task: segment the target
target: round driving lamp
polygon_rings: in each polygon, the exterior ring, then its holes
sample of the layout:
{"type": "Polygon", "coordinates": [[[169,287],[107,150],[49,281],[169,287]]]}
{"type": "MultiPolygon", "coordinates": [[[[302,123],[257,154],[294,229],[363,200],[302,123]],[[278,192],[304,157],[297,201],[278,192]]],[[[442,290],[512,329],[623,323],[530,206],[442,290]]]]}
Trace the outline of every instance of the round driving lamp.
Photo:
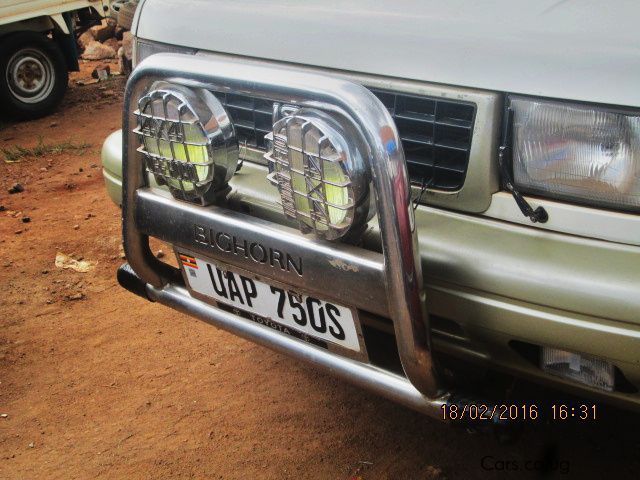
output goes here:
{"type": "Polygon", "coordinates": [[[157,81],[138,102],[138,109],[134,112],[138,120],[135,131],[141,143],[138,150],[143,156],[147,171],[152,174],[159,185],[166,185],[174,197],[190,201],[196,201],[204,205],[213,202],[219,192],[225,190],[229,181],[237,169],[238,157],[238,144],[230,118],[219,100],[209,91],[202,89],[194,89],[157,81]]]}
{"type": "Polygon", "coordinates": [[[370,177],[362,153],[363,148],[358,144],[359,135],[324,112],[313,109],[292,109],[290,114],[273,123],[271,148],[266,157],[270,164],[269,180],[278,188],[284,213],[288,218],[296,220],[302,233],[313,233],[317,236],[329,240],[336,240],[344,237],[357,235],[362,232],[373,211],[370,207],[370,177]]]}

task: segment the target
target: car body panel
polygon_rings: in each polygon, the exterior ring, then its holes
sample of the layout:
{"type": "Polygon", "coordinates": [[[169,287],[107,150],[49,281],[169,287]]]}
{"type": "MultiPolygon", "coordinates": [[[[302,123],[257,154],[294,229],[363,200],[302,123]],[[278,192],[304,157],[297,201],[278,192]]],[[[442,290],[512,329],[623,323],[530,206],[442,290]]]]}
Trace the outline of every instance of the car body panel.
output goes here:
{"type": "Polygon", "coordinates": [[[598,0],[575,2],[558,1],[496,0],[489,2],[418,0],[373,3],[365,0],[343,2],[276,0],[253,0],[248,2],[156,0],[147,0],[139,13],[138,37],[166,43],[231,54],[334,69],[514,93],[640,107],[640,32],[637,28],[640,4],[630,0],[616,2],[614,6],[598,0]]]}

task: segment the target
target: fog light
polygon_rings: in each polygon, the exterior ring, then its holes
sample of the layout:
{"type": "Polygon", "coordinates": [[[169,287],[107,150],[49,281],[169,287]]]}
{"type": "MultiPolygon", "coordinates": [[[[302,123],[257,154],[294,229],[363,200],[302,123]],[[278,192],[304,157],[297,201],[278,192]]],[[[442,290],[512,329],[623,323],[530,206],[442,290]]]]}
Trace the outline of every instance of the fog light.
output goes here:
{"type": "Polygon", "coordinates": [[[270,163],[269,180],[278,187],[284,212],[287,217],[297,220],[301,231],[305,233],[312,232],[325,239],[334,240],[361,229],[370,217],[371,211],[369,207],[370,178],[364,164],[360,149],[354,140],[357,136],[331,117],[319,111],[308,109],[294,110],[273,124],[273,131],[269,137],[272,147],[265,157],[270,163]]]}
{"type": "Polygon", "coordinates": [[[204,204],[210,203],[217,192],[224,188],[237,169],[238,147],[231,122],[224,108],[214,95],[203,89],[194,90],[164,82],[157,82],[146,95],[139,99],[137,112],[138,124],[134,132],[138,134],[141,144],[137,151],[143,155],[146,167],[160,185],[167,185],[174,196],[187,200],[196,200],[204,204]]]}
{"type": "Polygon", "coordinates": [[[613,391],[615,383],[614,378],[615,374],[613,365],[603,360],[589,356],[547,347],[543,347],[542,351],[541,366],[543,370],[553,375],[569,379],[596,388],[607,391],[613,391]]]}

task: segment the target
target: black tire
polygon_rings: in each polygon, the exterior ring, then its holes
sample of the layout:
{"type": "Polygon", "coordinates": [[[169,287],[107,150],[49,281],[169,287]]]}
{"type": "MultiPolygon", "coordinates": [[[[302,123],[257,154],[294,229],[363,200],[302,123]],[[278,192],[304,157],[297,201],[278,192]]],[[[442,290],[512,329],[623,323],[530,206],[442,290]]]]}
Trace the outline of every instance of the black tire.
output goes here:
{"type": "Polygon", "coordinates": [[[21,32],[4,37],[0,41],[0,111],[13,117],[21,119],[32,119],[41,117],[50,113],[56,108],[65,94],[68,84],[68,74],[66,61],[62,52],[57,44],[40,33],[32,32],[21,32]]]}

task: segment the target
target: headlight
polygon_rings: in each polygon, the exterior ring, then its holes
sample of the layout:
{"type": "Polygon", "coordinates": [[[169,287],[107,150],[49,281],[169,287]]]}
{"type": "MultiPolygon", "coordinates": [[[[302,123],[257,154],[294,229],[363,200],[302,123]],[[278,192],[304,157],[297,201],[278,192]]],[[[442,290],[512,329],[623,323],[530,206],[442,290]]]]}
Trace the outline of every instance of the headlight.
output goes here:
{"type": "Polygon", "coordinates": [[[640,114],[589,105],[510,96],[510,107],[514,112],[513,135],[513,171],[515,184],[523,191],[593,205],[632,210],[640,210],[640,114]]]}
{"type": "Polygon", "coordinates": [[[354,133],[347,132],[334,118],[312,109],[300,109],[273,123],[272,148],[264,157],[270,162],[270,180],[278,187],[284,212],[287,217],[297,220],[302,233],[312,232],[323,239],[334,240],[362,228],[369,218],[369,178],[364,167],[364,161],[359,147],[353,143],[354,133]]]}
{"type": "Polygon", "coordinates": [[[196,53],[196,49],[168,44],[142,39],[134,37],[132,57],[133,68],[149,56],[158,53],[173,53],[188,54],[192,55],[196,53]]]}
{"type": "Polygon", "coordinates": [[[236,171],[238,159],[238,146],[230,120],[225,110],[213,94],[203,89],[193,90],[185,87],[157,81],[138,102],[138,109],[135,113],[139,122],[134,132],[138,135],[140,143],[138,150],[144,157],[146,167],[160,185],[167,185],[175,197],[207,204],[212,201],[216,193],[225,188],[227,183],[236,171]]]}

